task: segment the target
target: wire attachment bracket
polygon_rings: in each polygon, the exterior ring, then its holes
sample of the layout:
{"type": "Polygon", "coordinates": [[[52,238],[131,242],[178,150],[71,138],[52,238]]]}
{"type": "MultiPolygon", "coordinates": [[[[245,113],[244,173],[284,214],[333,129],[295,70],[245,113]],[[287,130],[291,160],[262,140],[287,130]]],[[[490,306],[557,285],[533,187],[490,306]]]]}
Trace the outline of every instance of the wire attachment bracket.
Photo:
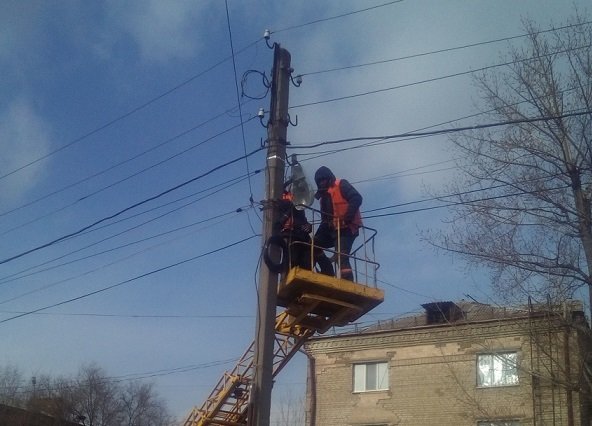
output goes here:
{"type": "Polygon", "coordinates": [[[295,70],[291,69],[290,77],[292,84],[296,87],[300,87],[300,86],[302,83],[303,79],[301,74],[298,75],[294,78],[292,74],[292,72],[295,70]]]}
{"type": "Polygon", "coordinates": [[[277,43],[272,43],[271,45],[269,39],[270,41],[271,31],[268,29],[266,29],[263,36],[265,40],[268,47],[269,48],[273,50],[276,44],[277,43]]]}
{"type": "Polygon", "coordinates": [[[292,122],[290,115],[288,113],[287,117],[288,121],[287,119],[288,124],[289,124],[295,127],[298,125],[298,117],[296,114],[295,122],[292,122]]]}
{"type": "Polygon", "coordinates": [[[259,110],[257,114],[258,117],[262,126],[267,129],[269,125],[269,120],[265,125],[263,121],[265,117],[265,112],[263,108],[259,108],[259,110]]]}

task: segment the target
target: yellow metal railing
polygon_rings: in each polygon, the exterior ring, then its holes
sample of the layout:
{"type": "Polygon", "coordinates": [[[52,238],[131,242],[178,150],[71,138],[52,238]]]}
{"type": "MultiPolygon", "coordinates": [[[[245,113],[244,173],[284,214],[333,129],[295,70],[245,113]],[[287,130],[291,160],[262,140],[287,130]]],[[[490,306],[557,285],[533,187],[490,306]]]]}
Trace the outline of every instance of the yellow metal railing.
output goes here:
{"type": "Polygon", "coordinates": [[[376,260],[375,249],[375,241],[377,234],[377,230],[363,225],[359,229],[359,233],[349,254],[339,252],[341,236],[341,229],[336,229],[335,247],[331,248],[323,248],[315,243],[315,233],[321,223],[320,215],[320,211],[306,206],[297,206],[304,208],[311,212],[312,218],[311,222],[312,228],[311,238],[309,242],[286,239],[288,262],[288,269],[302,265],[296,265],[290,255],[294,249],[306,250],[309,256],[309,263],[311,271],[316,271],[315,266],[315,252],[319,250],[329,253],[335,273],[338,279],[341,268],[341,258],[345,257],[349,258],[352,268],[354,276],[354,281],[360,284],[377,287],[377,272],[380,266],[376,260]]]}

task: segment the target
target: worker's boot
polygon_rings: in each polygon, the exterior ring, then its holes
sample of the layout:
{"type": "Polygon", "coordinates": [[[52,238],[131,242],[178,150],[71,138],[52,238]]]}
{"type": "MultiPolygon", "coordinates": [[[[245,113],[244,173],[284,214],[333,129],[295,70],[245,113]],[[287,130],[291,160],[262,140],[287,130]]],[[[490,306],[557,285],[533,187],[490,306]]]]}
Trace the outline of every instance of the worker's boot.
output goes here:
{"type": "Polygon", "coordinates": [[[327,256],[323,253],[318,255],[317,254],[316,261],[320,269],[320,273],[331,276],[335,275],[332,263],[331,262],[327,256]]]}
{"type": "Polygon", "coordinates": [[[353,281],[353,273],[351,268],[346,268],[348,269],[341,269],[340,274],[341,279],[352,281],[353,281]]]}

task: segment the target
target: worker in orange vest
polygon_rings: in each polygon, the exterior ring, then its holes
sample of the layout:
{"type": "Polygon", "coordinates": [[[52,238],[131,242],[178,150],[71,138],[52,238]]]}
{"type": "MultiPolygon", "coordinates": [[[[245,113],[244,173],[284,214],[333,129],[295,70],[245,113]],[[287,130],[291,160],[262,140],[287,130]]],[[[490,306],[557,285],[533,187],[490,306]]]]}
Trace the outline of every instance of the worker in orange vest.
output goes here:
{"type": "MultiPolygon", "coordinates": [[[[314,245],[323,248],[335,248],[339,258],[340,275],[341,279],[353,280],[353,273],[350,261],[350,253],[355,239],[359,233],[359,229],[362,224],[360,209],[362,202],[362,196],[346,179],[337,179],[329,168],[322,166],[315,172],[315,181],[317,185],[317,192],[315,196],[320,201],[321,223],[314,236],[314,245]]],[[[320,257],[316,259],[322,273],[333,274],[333,268],[331,262],[320,257]]]]}

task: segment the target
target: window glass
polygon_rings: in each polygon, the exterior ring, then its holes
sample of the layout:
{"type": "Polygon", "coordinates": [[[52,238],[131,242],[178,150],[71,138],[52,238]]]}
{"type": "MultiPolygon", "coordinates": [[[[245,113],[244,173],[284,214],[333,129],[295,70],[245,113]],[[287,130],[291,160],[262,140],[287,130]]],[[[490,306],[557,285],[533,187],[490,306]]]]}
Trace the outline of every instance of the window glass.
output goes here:
{"type": "Polygon", "coordinates": [[[385,361],[384,363],[380,363],[376,364],[377,366],[377,389],[388,389],[388,365],[385,361]]]}
{"type": "Polygon", "coordinates": [[[477,364],[477,382],[478,386],[486,387],[497,386],[505,386],[518,384],[517,359],[517,352],[509,352],[507,353],[502,353],[482,354],[478,355],[477,364]]]}
{"type": "Polygon", "coordinates": [[[388,362],[372,362],[374,363],[355,364],[353,367],[353,380],[354,384],[353,389],[354,392],[362,392],[388,389],[388,362]]]}
{"type": "Polygon", "coordinates": [[[365,388],[369,390],[373,389],[377,389],[377,367],[376,369],[377,364],[367,364],[366,367],[366,384],[365,388]]]}
{"type": "Polygon", "coordinates": [[[354,367],[354,392],[361,392],[365,391],[366,375],[366,364],[355,364],[354,367]]]}

